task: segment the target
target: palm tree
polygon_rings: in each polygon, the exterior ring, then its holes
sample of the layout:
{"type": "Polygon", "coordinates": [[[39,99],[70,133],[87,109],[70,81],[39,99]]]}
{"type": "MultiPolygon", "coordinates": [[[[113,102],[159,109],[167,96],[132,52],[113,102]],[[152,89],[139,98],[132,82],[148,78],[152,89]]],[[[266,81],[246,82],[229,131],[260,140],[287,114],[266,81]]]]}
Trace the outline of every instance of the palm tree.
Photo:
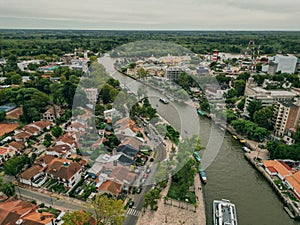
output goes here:
{"type": "Polygon", "coordinates": [[[198,207],[197,203],[194,203],[193,205],[195,209],[194,213],[195,211],[196,213],[196,210],[198,207]]]}

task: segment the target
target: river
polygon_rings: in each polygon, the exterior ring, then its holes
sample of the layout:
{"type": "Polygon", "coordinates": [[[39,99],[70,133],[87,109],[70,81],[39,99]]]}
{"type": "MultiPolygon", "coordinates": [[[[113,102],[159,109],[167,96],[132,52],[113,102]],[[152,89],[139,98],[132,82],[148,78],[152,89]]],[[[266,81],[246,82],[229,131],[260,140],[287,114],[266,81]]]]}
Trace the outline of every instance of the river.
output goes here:
{"type": "MultiPolygon", "coordinates": [[[[207,225],[213,224],[212,219],[212,203],[214,199],[228,199],[236,205],[237,209],[238,225],[291,225],[300,224],[289,217],[283,208],[283,204],[264,178],[244,159],[244,154],[241,148],[241,144],[233,138],[229,134],[225,133],[214,126],[209,119],[198,117],[193,107],[185,104],[172,102],[167,105],[159,104],[158,99],[161,94],[157,91],[147,87],[150,100],[153,106],[157,108],[159,114],[162,116],[176,128],[184,133],[192,134],[197,133],[201,137],[202,145],[206,147],[207,152],[204,161],[207,157],[206,170],[208,181],[204,188],[204,194],[206,209],[207,225]]],[[[135,92],[141,84],[138,82],[115,71],[112,65],[112,60],[107,55],[99,59],[99,62],[103,64],[113,77],[117,79],[135,92]]]]}

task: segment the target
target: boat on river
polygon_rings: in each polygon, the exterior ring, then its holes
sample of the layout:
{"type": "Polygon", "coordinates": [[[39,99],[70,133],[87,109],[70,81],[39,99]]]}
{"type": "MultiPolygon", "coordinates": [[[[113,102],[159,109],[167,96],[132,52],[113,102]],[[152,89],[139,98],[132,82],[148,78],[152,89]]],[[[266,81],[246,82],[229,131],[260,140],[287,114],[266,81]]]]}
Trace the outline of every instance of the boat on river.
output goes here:
{"type": "Polygon", "coordinates": [[[237,220],[236,209],[235,205],[228,200],[224,199],[220,200],[214,200],[213,203],[213,213],[214,225],[237,225],[237,220]]]}
{"type": "Polygon", "coordinates": [[[204,116],[206,114],[204,112],[199,109],[198,108],[197,112],[199,115],[204,116]]]}
{"type": "Polygon", "coordinates": [[[201,160],[201,158],[198,152],[196,151],[194,151],[193,154],[194,157],[197,162],[200,162],[201,160]]]}
{"type": "Polygon", "coordinates": [[[168,104],[170,102],[165,99],[161,97],[159,100],[161,102],[165,104],[168,104]]]}
{"type": "Polygon", "coordinates": [[[199,169],[199,175],[202,182],[202,183],[206,184],[207,180],[207,179],[206,175],[205,170],[203,170],[200,166],[199,169]]]}

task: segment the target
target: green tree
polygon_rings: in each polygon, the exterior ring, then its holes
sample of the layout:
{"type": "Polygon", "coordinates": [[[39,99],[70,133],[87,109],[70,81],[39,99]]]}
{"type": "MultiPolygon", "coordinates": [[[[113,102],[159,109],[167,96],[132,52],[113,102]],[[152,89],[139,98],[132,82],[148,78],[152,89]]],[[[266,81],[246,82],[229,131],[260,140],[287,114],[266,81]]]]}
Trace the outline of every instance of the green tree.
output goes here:
{"type": "Polygon", "coordinates": [[[11,78],[11,83],[16,85],[20,85],[22,82],[22,76],[18,74],[14,74],[16,75],[12,75],[11,78]]]}
{"type": "Polygon", "coordinates": [[[4,120],[5,120],[6,116],[6,112],[4,111],[0,111],[0,122],[4,120]]]}
{"type": "Polygon", "coordinates": [[[156,209],[157,201],[160,197],[160,190],[158,189],[153,189],[155,190],[150,190],[146,195],[145,193],[144,200],[144,206],[146,209],[149,205],[151,209],[151,210],[155,210],[156,209]]]}
{"type": "Polygon", "coordinates": [[[106,196],[102,196],[98,194],[89,206],[96,216],[97,224],[102,225],[112,224],[117,225],[121,225],[122,223],[125,219],[125,212],[122,201],[120,200],[113,199],[106,196]]]}
{"type": "Polygon", "coordinates": [[[245,91],[246,82],[243,80],[238,80],[234,81],[234,88],[236,89],[238,97],[239,96],[243,96],[245,91]]]}
{"type": "Polygon", "coordinates": [[[144,68],[140,68],[139,70],[138,68],[137,74],[138,78],[141,78],[139,79],[146,77],[147,76],[147,72],[144,68]]]}
{"type": "Polygon", "coordinates": [[[247,110],[249,113],[250,119],[253,120],[254,113],[259,110],[262,109],[262,102],[259,100],[253,100],[255,101],[251,101],[248,106],[247,109],[247,110]]]}
{"type": "Polygon", "coordinates": [[[58,126],[56,126],[51,129],[51,134],[55,137],[57,138],[61,136],[63,132],[62,128],[58,126]]]}
{"type": "Polygon", "coordinates": [[[90,225],[92,220],[92,216],[90,212],[86,212],[82,210],[78,211],[70,212],[68,212],[62,217],[62,221],[63,219],[65,225],[90,225]]]}
{"type": "Polygon", "coordinates": [[[270,118],[271,119],[273,115],[273,112],[272,107],[265,107],[255,112],[253,116],[253,121],[260,126],[265,128],[267,129],[271,129],[272,125],[271,124],[270,118]]]}
{"type": "Polygon", "coordinates": [[[5,162],[4,167],[3,166],[5,174],[13,176],[15,176],[20,173],[25,166],[25,165],[30,163],[30,160],[27,155],[24,155],[20,156],[16,156],[12,158],[5,162]]]}

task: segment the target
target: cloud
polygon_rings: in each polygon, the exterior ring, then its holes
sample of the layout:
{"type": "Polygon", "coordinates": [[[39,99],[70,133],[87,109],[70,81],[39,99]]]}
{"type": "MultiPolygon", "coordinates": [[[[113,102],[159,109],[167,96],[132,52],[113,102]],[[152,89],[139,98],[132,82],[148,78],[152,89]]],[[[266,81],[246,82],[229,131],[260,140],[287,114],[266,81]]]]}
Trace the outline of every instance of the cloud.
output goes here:
{"type": "Polygon", "coordinates": [[[182,1],[176,0],[112,0],[108,1],[98,0],[86,0],[82,1],[74,0],[54,0],[50,1],[44,0],[12,0],[8,1],[0,0],[0,27],[5,28],[54,28],[52,27],[69,28],[112,29],[299,29],[297,22],[300,18],[299,7],[300,9],[300,1],[296,0],[288,0],[284,1],[274,0],[254,0],[250,1],[242,0],[186,0],[182,1]]]}

